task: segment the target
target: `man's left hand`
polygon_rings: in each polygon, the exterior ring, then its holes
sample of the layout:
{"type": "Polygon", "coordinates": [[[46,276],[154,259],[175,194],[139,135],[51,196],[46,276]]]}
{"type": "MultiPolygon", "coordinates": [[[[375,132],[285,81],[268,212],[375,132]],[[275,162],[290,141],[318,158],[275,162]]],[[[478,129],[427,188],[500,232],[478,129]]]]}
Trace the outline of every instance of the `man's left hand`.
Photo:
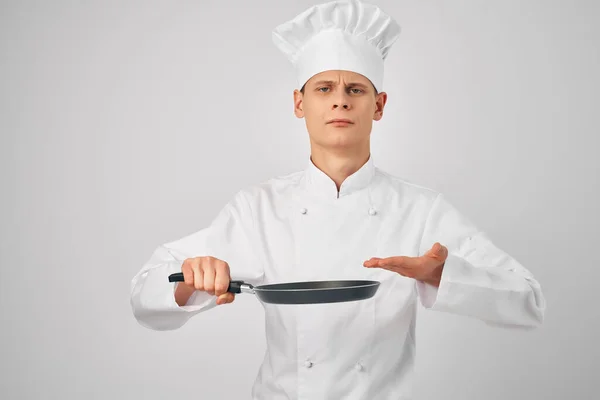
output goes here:
{"type": "Polygon", "coordinates": [[[368,268],[381,268],[396,272],[404,276],[425,282],[439,288],[439,286],[445,261],[448,255],[448,251],[446,247],[437,242],[422,256],[416,257],[398,256],[383,258],[372,258],[362,264],[368,268]]]}

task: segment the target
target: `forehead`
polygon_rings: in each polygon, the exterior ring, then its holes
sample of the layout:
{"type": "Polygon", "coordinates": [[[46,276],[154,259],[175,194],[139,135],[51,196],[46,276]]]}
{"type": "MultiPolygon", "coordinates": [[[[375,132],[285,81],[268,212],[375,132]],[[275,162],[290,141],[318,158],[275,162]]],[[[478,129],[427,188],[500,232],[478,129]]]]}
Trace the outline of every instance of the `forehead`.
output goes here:
{"type": "Polygon", "coordinates": [[[313,84],[320,81],[345,82],[360,83],[366,85],[370,85],[370,80],[363,75],[351,71],[337,70],[333,70],[329,71],[324,71],[319,73],[315,75],[309,79],[308,84],[313,84]]]}

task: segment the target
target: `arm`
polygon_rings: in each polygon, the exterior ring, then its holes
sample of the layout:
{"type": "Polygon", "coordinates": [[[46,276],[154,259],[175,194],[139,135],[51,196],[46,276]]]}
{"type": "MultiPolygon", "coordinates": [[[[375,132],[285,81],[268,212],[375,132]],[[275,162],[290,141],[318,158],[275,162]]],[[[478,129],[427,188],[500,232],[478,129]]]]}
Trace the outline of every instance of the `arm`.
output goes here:
{"type": "Polygon", "coordinates": [[[425,226],[419,252],[421,254],[429,249],[437,241],[448,247],[448,256],[443,267],[439,287],[420,281],[416,281],[418,295],[423,306],[427,309],[442,311],[473,317],[492,325],[535,328],[543,323],[546,304],[540,285],[529,271],[513,258],[493,244],[486,234],[475,226],[449,203],[441,193],[433,201],[425,226]]]}
{"type": "MultiPolygon", "coordinates": [[[[232,278],[244,280],[254,285],[259,284],[263,277],[263,267],[255,251],[254,235],[252,211],[244,193],[240,191],[219,213],[210,226],[175,241],[163,244],[156,248],[150,258],[133,278],[131,284],[130,302],[134,317],[142,326],[155,330],[171,330],[182,327],[192,316],[216,307],[216,296],[203,291],[193,291],[184,305],[177,304],[175,293],[180,283],[168,282],[168,276],[173,273],[180,272],[184,259],[201,256],[211,256],[226,261],[229,265],[232,278]]],[[[180,303],[189,295],[189,291],[179,289],[177,299],[180,303]]]]}

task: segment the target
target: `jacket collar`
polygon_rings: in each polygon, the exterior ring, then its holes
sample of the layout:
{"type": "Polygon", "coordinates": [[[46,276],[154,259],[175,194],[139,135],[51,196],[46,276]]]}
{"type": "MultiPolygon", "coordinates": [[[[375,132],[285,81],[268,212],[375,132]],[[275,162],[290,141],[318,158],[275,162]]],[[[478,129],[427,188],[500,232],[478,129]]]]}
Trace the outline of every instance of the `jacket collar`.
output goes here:
{"type": "Polygon", "coordinates": [[[355,172],[343,181],[339,193],[339,197],[335,182],[312,162],[311,156],[308,161],[307,166],[304,172],[304,184],[305,190],[311,194],[322,198],[331,199],[335,199],[352,194],[368,186],[371,182],[375,173],[375,167],[372,154],[365,164],[364,164],[355,172]]]}

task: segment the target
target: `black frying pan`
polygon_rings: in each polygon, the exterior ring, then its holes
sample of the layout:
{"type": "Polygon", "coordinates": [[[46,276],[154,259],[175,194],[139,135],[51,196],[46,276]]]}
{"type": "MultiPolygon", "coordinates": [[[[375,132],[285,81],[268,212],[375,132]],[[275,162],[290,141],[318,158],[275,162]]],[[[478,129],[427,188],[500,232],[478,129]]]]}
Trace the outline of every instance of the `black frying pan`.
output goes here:
{"type": "MultiPolygon", "coordinates": [[[[301,304],[330,303],[354,301],[367,299],[373,297],[379,288],[380,282],[368,280],[347,280],[325,281],[309,281],[285,283],[271,284],[255,286],[240,280],[231,280],[227,291],[233,293],[247,293],[256,294],[260,300],[266,303],[279,304],[301,304]]],[[[169,282],[184,282],[184,276],[182,272],[169,275],[169,282]]]]}

